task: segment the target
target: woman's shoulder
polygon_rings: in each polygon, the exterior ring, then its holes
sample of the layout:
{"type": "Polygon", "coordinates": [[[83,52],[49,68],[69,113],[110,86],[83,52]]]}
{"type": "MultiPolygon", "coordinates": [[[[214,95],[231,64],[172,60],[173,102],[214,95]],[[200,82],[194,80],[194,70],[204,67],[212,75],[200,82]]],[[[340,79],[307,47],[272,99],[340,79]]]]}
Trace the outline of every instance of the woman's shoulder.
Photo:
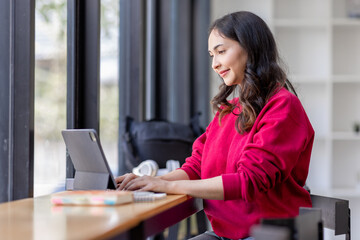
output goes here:
{"type": "Polygon", "coordinates": [[[263,113],[267,115],[268,116],[278,115],[291,116],[295,118],[301,118],[300,116],[304,115],[305,117],[306,113],[301,102],[298,97],[289,91],[285,88],[281,88],[269,99],[267,103],[263,109],[263,113]]]}
{"type": "Polygon", "coordinates": [[[301,103],[298,97],[294,94],[285,88],[284,87],[275,92],[275,94],[269,99],[268,103],[282,103],[286,105],[290,105],[293,107],[302,107],[301,103]]]}
{"type": "Polygon", "coordinates": [[[302,123],[309,123],[308,118],[305,109],[304,109],[302,104],[298,97],[289,91],[285,88],[282,88],[272,96],[269,100],[265,107],[265,111],[269,117],[269,115],[276,115],[278,116],[281,115],[291,117],[294,121],[302,123]]]}

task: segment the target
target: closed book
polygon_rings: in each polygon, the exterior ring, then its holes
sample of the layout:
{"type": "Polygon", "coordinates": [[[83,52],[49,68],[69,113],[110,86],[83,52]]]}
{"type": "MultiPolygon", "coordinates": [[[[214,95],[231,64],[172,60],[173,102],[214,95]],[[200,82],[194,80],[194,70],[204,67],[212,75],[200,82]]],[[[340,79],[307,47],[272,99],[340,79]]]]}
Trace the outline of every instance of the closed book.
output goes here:
{"type": "Polygon", "coordinates": [[[129,191],[123,191],[101,190],[77,190],[75,191],[67,191],[54,194],[51,197],[51,203],[55,205],[95,205],[100,206],[98,205],[109,206],[117,205],[134,202],[133,193],[129,191]]]}

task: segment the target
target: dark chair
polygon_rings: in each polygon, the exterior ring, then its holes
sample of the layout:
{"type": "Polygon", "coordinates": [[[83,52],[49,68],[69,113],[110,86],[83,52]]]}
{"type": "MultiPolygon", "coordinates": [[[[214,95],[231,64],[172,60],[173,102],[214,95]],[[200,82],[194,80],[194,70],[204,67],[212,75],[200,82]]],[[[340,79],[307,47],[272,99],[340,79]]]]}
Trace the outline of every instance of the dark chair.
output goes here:
{"type": "Polygon", "coordinates": [[[252,228],[252,234],[251,234],[255,239],[256,240],[291,240],[291,231],[286,227],[277,226],[265,225],[258,225],[252,228]]]}
{"type": "Polygon", "coordinates": [[[347,200],[334,198],[323,196],[315,195],[311,194],[311,197],[313,208],[321,209],[322,213],[322,217],[323,223],[325,228],[331,229],[335,231],[335,235],[339,235],[346,234],[346,240],[351,240],[350,221],[351,217],[349,205],[349,201],[347,200]]]}
{"type": "Polygon", "coordinates": [[[321,209],[317,208],[308,208],[300,207],[299,210],[299,215],[296,219],[297,223],[297,235],[299,240],[305,240],[312,239],[323,240],[323,226],[322,213],[321,209]]]}
{"type": "Polygon", "coordinates": [[[261,225],[255,226],[252,230],[252,236],[254,236],[255,240],[275,239],[298,240],[306,240],[311,239],[324,240],[324,233],[323,229],[326,228],[334,230],[336,235],[346,234],[346,240],[351,240],[350,221],[351,217],[350,213],[349,202],[348,200],[334,198],[316,195],[311,194],[312,208],[300,208],[298,217],[292,218],[280,218],[262,219],[261,225]]]}
{"type": "Polygon", "coordinates": [[[298,216],[293,218],[271,218],[261,219],[261,226],[256,226],[252,229],[251,234],[256,240],[280,239],[293,240],[322,240],[322,227],[321,210],[313,208],[300,208],[298,216]]]}

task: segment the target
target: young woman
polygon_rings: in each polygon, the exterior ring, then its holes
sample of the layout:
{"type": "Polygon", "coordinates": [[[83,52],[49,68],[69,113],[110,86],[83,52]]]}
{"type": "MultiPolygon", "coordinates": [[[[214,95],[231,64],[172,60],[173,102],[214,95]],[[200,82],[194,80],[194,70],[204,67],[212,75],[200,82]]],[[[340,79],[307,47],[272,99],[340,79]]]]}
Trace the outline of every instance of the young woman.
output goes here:
{"type": "Polygon", "coordinates": [[[265,22],[253,13],[243,11],[229,14],[215,21],[211,27],[208,42],[208,47],[213,69],[223,80],[219,93],[212,100],[213,108],[217,111],[214,118],[207,128],[205,133],[194,142],[192,154],[181,168],[161,177],[138,177],[133,174],[127,174],[116,178],[119,190],[145,190],[170,193],[185,194],[204,199],[204,209],[214,231],[199,235],[194,239],[244,239],[249,237],[251,226],[259,222],[260,218],[273,217],[290,217],[298,215],[299,207],[311,207],[310,195],[303,187],[307,177],[314,135],[313,129],[295,91],[280,66],[277,49],[273,36],[265,22]],[[234,91],[238,93],[238,98],[227,100],[234,91]]]}

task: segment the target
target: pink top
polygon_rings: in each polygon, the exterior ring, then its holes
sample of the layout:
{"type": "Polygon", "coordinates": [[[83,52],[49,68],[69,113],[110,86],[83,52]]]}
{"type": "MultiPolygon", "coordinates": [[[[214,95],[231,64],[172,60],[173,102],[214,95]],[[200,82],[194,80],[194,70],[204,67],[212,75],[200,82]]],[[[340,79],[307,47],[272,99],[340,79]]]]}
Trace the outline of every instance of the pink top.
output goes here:
{"type": "MultiPolygon", "coordinates": [[[[299,207],[311,207],[311,201],[309,193],[303,187],[307,177],[314,136],[314,131],[298,98],[284,88],[277,92],[263,108],[250,131],[240,135],[235,128],[236,115],[232,113],[223,117],[220,127],[217,114],[207,128],[205,133],[194,142],[192,156],[187,159],[182,168],[191,179],[205,179],[222,175],[224,194],[224,200],[204,200],[204,209],[215,233],[220,236],[235,239],[243,238],[249,236],[250,227],[262,218],[271,217],[292,217],[298,215],[299,207]]],[[[239,100],[234,98],[234,102],[239,100]]]]}

